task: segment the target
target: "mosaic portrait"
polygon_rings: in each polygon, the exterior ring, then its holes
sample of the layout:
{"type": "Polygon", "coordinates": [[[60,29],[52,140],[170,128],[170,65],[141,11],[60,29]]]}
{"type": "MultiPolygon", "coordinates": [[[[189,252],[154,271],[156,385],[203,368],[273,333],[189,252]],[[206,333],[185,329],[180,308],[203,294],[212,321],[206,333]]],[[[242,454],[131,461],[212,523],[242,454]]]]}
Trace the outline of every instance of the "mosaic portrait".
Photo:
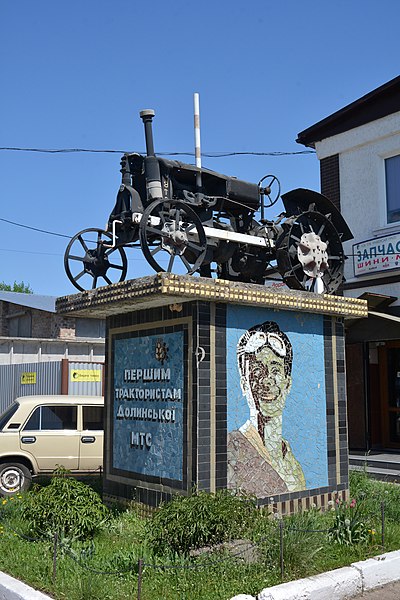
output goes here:
{"type": "Polygon", "coordinates": [[[327,484],[326,413],[322,319],[319,315],[299,315],[295,313],[278,314],[268,310],[249,310],[244,307],[232,307],[228,321],[228,487],[238,488],[260,497],[321,487],[327,484]],[[259,312],[260,321],[245,328],[249,321],[254,323],[259,312]]]}

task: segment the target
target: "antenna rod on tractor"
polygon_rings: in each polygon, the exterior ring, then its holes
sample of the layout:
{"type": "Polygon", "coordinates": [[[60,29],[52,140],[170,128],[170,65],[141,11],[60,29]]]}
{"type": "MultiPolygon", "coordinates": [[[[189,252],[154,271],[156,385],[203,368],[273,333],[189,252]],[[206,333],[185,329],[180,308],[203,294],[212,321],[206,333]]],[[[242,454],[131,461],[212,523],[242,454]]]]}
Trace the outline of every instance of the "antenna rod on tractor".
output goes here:
{"type": "Polygon", "coordinates": [[[141,111],[140,112],[140,117],[144,123],[146,147],[146,151],[147,155],[144,159],[144,163],[146,183],[148,198],[150,200],[158,199],[163,197],[162,191],[160,171],[158,161],[155,155],[152,128],[152,120],[155,115],[155,111],[151,109],[146,109],[141,111]]]}
{"type": "Polygon", "coordinates": [[[198,191],[201,191],[202,185],[202,180],[201,169],[202,165],[201,160],[201,153],[200,130],[200,124],[199,101],[199,94],[194,92],[194,123],[195,145],[195,162],[196,166],[199,170],[196,174],[196,186],[198,191]]]}

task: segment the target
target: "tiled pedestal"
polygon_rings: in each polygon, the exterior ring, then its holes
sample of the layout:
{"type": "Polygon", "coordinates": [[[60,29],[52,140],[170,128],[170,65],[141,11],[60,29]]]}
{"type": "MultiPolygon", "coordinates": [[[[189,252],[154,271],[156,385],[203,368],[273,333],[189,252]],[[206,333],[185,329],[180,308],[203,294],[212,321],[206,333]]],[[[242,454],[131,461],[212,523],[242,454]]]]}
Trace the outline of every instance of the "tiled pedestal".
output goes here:
{"type": "Polygon", "coordinates": [[[343,319],[347,316],[354,318],[366,316],[366,303],[362,300],[272,289],[262,286],[164,274],[160,274],[58,299],[57,309],[60,313],[107,318],[106,361],[106,406],[104,492],[107,499],[136,500],[154,507],[175,493],[187,493],[194,487],[210,491],[222,488],[240,488],[257,497],[260,504],[268,504],[283,512],[293,512],[312,503],[325,507],[335,491],[345,497],[348,486],[348,463],[343,319]]]}

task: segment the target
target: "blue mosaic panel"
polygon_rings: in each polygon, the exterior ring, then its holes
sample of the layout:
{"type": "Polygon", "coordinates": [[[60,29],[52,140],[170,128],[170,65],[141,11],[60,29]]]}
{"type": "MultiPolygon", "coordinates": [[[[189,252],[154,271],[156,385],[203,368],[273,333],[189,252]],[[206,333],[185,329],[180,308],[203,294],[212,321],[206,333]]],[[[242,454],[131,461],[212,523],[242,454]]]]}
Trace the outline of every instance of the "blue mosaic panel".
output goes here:
{"type": "Polygon", "coordinates": [[[259,497],[328,486],[326,404],[323,317],[315,314],[277,311],[269,309],[238,306],[229,306],[227,316],[228,459],[228,486],[243,488],[259,497]]]}
{"type": "Polygon", "coordinates": [[[182,481],[183,477],[183,413],[184,391],[184,332],[180,331],[161,335],[144,335],[114,340],[113,467],[133,473],[182,481]]]}

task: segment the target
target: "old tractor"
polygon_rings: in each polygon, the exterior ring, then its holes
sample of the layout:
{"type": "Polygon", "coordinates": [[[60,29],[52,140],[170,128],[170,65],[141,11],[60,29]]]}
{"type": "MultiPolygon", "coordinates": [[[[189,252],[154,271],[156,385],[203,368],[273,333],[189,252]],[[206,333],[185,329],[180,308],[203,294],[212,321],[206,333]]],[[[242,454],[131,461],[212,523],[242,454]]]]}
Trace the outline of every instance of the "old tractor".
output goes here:
{"type": "Polygon", "coordinates": [[[281,198],[285,211],[274,219],[268,219],[266,213],[280,198],[280,183],[274,175],[266,175],[256,184],[223,175],[207,169],[173,160],[157,157],[154,150],[152,123],[155,111],[145,109],[139,114],[144,124],[146,147],[146,157],[135,152],[122,155],[121,164],[122,180],[114,206],[105,229],[90,228],[79,232],[70,241],[65,253],[64,262],[67,275],[75,287],[82,291],[125,280],[127,271],[126,249],[140,246],[143,255],[154,270],[262,284],[269,279],[282,279],[289,288],[325,293],[335,293],[343,281],[344,255],[342,242],[352,238],[352,234],[342,216],[330,200],[320,193],[307,189],[296,189],[283,194],[281,198]]]}

